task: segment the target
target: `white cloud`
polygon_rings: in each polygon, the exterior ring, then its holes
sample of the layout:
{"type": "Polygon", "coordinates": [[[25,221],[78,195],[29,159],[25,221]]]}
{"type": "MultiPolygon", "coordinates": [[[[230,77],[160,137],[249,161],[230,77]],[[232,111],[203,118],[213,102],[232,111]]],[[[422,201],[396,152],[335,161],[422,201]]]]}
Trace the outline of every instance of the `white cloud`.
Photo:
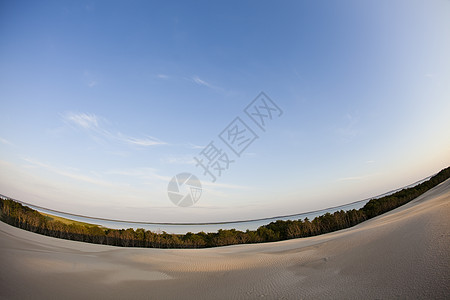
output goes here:
{"type": "Polygon", "coordinates": [[[217,87],[211,84],[206,81],[201,79],[197,76],[194,76],[190,79],[194,82],[199,85],[208,87],[209,88],[214,89],[218,89],[217,87]]]}
{"type": "Polygon", "coordinates": [[[221,183],[207,181],[203,181],[201,182],[203,186],[212,188],[217,187],[217,188],[236,189],[249,189],[252,187],[248,186],[237,185],[233,184],[221,183]]]}
{"type": "Polygon", "coordinates": [[[337,181],[357,181],[365,179],[373,176],[377,174],[368,174],[366,175],[356,176],[348,177],[338,178],[337,181]]]}
{"type": "Polygon", "coordinates": [[[158,74],[157,77],[161,79],[169,79],[169,76],[164,74],[158,74]]]}
{"type": "Polygon", "coordinates": [[[118,139],[127,143],[140,146],[150,146],[161,145],[165,145],[166,143],[157,139],[153,137],[148,136],[144,138],[137,138],[126,136],[120,133],[117,134],[118,139]]]}
{"type": "Polygon", "coordinates": [[[195,76],[192,78],[194,82],[200,85],[204,85],[205,86],[210,87],[210,84],[203,80],[202,80],[197,76],[195,76]]]}
{"type": "Polygon", "coordinates": [[[95,86],[99,83],[95,75],[91,72],[87,70],[83,72],[83,75],[85,84],[89,87],[91,88],[95,86]]]}
{"type": "Polygon", "coordinates": [[[198,145],[190,143],[187,145],[192,149],[203,149],[206,147],[203,145],[198,145]]]}
{"type": "Polygon", "coordinates": [[[69,113],[64,116],[66,120],[71,122],[78,126],[79,126],[86,129],[93,129],[98,128],[99,122],[99,120],[97,116],[93,114],[79,113],[69,113]]]}
{"type": "Polygon", "coordinates": [[[195,160],[193,159],[193,155],[180,155],[178,156],[170,155],[161,159],[161,160],[163,163],[172,164],[186,164],[190,165],[195,164],[195,160]]]}
{"type": "Polygon", "coordinates": [[[337,128],[337,134],[341,136],[342,138],[346,140],[350,140],[356,137],[360,132],[359,127],[358,129],[357,125],[359,122],[359,117],[348,113],[345,117],[345,125],[337,128]]]}
{"type": "Polygon", "coordinates": [[[136,178],[142,180],[152,180],[156,179],[168,182],[172,179],[170,177],[157,174],[157,170],[153,168],[145,167],[141,167],[139,168],[122,169],[118,169],[110,170],[103,173],[106,175],[111,175],[120,176],[131,177],[136,178]]]}
{"type": "Polygon", "coordinates": [[[8,145],[12,146],[13,144],[13,143],[5,139],[0,137],[0,143],[7,145],[8,145]]]}
{"type": "Polygon", "coordinates": [[[70,124],[88,131],[90,134],[94,134],[93,138],[97,138],[101,137],[110,140],[117,141],[131,145],[134,145],[146,147],[160,145],[165,145],[168,144],[156,138],[150,136],[146,136],[141,138],[125,135],[119,132],[115,133],[113,131],[106,129],[107,120],[94,114],[84,113],[76,113],[70,112],[62,115],[62,116],[66,123],[70,124]]]}
{"type": "Polygon", "coordinates": [[[142,168],[124,169],[117,169],[106,171],[105,174],[111,175],[130,176],[136,177],[137,176],[143,176],[147,174],[155,172],[155,170],[154,168],[150,168],[140,167],[142,168]]]}
{"type": "Polygon", "coordinates": [[[123,178],[126,177],[130,177],[138,180],[144,184],[152,184],[162,181],[168,182],[172,179],[170,177],[157,174],[157,170],[153,168],[147,167],[124,169],[117,169],[106,171],[89,171],[93,176],[86,174],[84,174],[71,168],[65,168],[57,167],[26,157],[27,158],[21,158],[29,164],[26,168],[40,168],[71,179],[96,185],[109,188],[126,187],[130,186],[129,180],[123,178]],[[118,176],[120,177],[113,177],[118,176]]]}
{"type": "Polygon", "coordinates": [[[97,178],[92,177],[82,174],[76,173],[49,165],[30,158],[23,158],[23,160],[27,162],[33,166],[36,167],[42,168],[57,174],[60,175],[73,179],[80,181],[86,182],[97,185],[108,187],[113,187],[117,185],[114,183],[97,178]]]}
{"type": "Polygon", "coordinates": [[[364,176],[356,176],[352,177],[347,177],[339,178],[338,181],[353,181],[360,180],[364,178],[364,176]]]}

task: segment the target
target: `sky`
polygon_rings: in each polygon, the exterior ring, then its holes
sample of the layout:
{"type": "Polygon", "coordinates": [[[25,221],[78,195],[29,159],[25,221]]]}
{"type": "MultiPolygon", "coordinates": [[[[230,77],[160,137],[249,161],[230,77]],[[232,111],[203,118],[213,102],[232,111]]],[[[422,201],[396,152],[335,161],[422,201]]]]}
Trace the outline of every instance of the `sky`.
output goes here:
{"type": "Polygon", "coordinates": [[[48,208],[87,216],[149,222],[211,222],[250,219],[305,212],[352,202],[377,195],[427,177],[450,165],[450,1],[343,1],[1,1],[0,7],[0,194],[48,208]],[[191,173],[201,181],[202,195],[193,206],[179,207],[169,199],[168,190],[169,181],[179,173],[191,173]],[[219,175],[212,162],[208,170],[217,175],[215,181],[195,159],[213,158],[216,149],[215,160],[224,167],[219,175]],[[262,91],[266,107],[258,96],[262,91]],[[241,147],[237,156],[232,147],[241,147]]]}

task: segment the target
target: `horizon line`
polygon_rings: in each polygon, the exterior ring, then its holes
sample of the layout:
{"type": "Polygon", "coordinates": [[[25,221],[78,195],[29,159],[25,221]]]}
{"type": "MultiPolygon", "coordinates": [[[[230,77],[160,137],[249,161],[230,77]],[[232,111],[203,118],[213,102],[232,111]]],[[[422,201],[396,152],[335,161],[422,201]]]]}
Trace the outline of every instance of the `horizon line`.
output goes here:
{"type": "Polygon", "coordinates": [[[429,179],[440,172],[437,172],[432,175],[426,177],[415,182],[393,190],[371,197],[336,206],[305,212],[293,214],[270,217],[259,218],[255,219],[245,220],[223,221],[215,222],[187,222],[182,223],[174,222],[159,222],[137,221],[118,220],[99,217],[95,217],[72,213],[65,212],[36,205],[12,198],[2,194],[0,196],[5,199],[9,199],[15,201],[31,208],[46,210],[48,211],[71,216],[94,220],[105,221],[120,223],[138,224],[155,225],[173,225],[177,226],[202,225],[218,225],[225,224],[246,223],[276,219],[280,219],[303,215],[316,213],[358,203],[387,196],[403,189],[413,187],[429,179]]]}

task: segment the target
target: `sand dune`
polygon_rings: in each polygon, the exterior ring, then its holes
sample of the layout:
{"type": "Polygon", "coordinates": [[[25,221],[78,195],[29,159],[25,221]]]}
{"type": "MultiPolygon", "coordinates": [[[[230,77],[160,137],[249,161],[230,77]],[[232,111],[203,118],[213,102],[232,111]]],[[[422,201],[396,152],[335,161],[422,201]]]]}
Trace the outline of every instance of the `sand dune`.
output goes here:
{"type": "Polygon", "coordinates": [[[89,244],[46,237],[21,230],[0,222],[0,297],[6,299],[124,299],[243,299],[360,298],[369,299],[402,298],[450,298],[450,179],[403,207],[348,229],[316,237],[272,243],[251,245],[239,245],[209,249],[175,250],[123,248],[89,244]]]}

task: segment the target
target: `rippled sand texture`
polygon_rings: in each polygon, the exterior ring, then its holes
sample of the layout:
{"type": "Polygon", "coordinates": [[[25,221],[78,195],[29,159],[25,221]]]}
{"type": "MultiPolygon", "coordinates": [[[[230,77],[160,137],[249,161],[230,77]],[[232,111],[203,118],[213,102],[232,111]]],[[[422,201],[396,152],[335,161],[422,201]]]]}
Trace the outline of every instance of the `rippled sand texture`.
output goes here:
{"type": "Polygon", "coordinates": [[[237,299],[362,298],[366,299],[387,298],[450,298],[450,179],[405,206],[349,229],[316,237],[273,243],[249,245],[240,245],[209,249],[175,250],[123,248],[82,243],[46,237],[21,230],[0,222],[0,298],[9,299],[126,299],[237,299]]]}

